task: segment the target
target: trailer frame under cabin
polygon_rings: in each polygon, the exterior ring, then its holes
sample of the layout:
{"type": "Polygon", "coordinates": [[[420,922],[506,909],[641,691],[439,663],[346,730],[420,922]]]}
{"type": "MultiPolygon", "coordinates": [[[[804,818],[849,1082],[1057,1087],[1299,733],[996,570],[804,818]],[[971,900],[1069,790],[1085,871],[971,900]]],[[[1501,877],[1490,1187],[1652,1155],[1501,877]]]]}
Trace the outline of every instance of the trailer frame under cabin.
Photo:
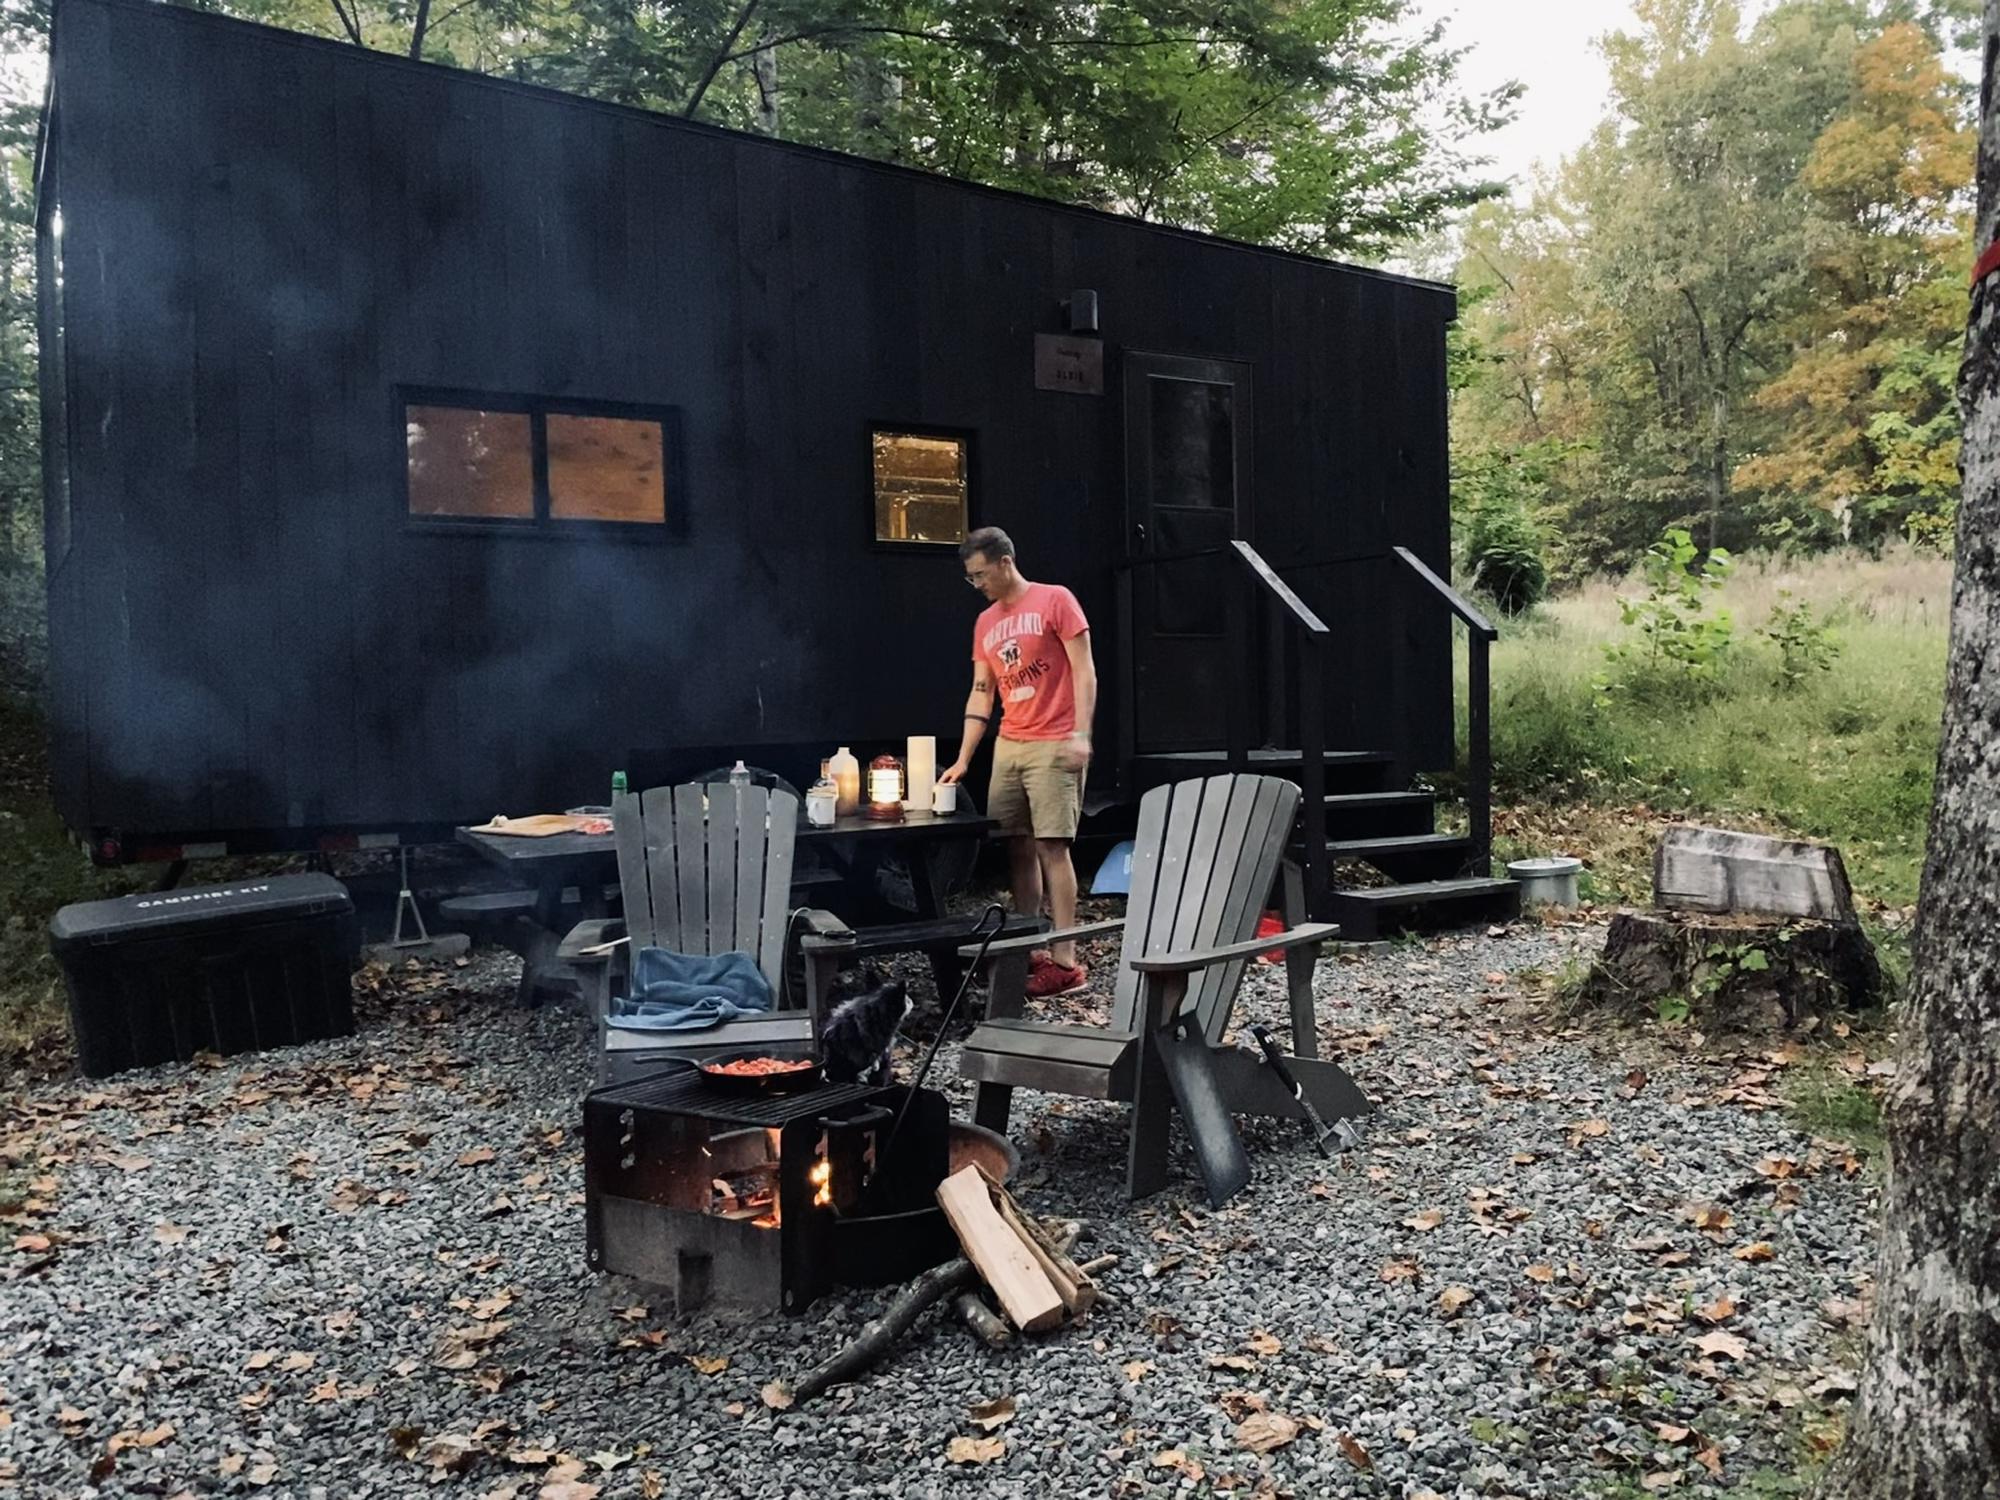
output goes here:
{"type": "Polygon", "coordinates": [[[37,171],[54,799],[67,826],[104,862],[428,842],[488,816],[602,801],[614,769],[645,785],[745,755],[795,780],[843,743],[864,754],[926,731],[956,742],[975,610],[952,548],[971,526],[1005,525],[1030,576],[1071,585],[1086,608],[1102,680],[1091,807],[1129,807],[1151,784],[1207,769],[1277,770],[1307,791],[1294,849],[1312,908],[1366,932],[1395,911],[1487,912],[1509,896],[1489,875],[1484,659],[1492,628],[1450,588],[1444,333],[1456,306],[1450,287],[1053,202],[143,0],[57,0],[37,171]],[[1453,765],[1453,629],[1464,624],[1474,664],[1467,833],[1436,832],[1433,793],[1412,778],[1453,765]],[[1389,878],[1339,881],[1350,859],[1389,878]]]}

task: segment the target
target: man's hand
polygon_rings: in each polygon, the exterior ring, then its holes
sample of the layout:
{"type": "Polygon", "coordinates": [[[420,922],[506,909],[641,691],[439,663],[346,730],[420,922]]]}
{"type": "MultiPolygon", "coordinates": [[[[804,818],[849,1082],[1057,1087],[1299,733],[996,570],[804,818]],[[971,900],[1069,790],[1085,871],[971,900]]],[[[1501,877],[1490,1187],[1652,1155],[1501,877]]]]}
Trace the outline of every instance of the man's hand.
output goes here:
{"type": "Polygon", "coordinates": [[[1087,735],[1073,733],[1059,748],[1056,755],[1058,764],[1065,770],[1080,770],[1086,768],[1090,762],[1092,751],[1091,741],[1087,735]]]}
{"type": "Polygon", "coordinates": [[[937,779],[938,784],[953,784],[962,780],[969,768],[968,762],[960,760],[948,767],[938,774],[937,779]]]}

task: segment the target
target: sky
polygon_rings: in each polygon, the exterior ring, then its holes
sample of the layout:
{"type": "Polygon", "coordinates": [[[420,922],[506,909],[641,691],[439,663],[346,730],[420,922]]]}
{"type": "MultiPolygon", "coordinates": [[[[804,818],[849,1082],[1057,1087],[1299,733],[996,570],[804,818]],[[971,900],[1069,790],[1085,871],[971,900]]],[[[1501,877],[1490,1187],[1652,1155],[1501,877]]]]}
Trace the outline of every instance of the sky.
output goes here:
{"type": "Polygon", "coordinates": [[[1538,162],[1552,171],[1561,158],[1581,145],[1604,113],[1609,73],[1594,44],[1596,37],[1634,24],[1629,0],[1538,0],[1531,6],[1502,0],[1418,0],[1415,8],[1424,21],[1445,19],[1449,44],[1471,49],[1460,65],[1460,81],[1468,93],[1481,94],[1512,79],[1527,87],[1513,124],[1481,140],[1478,148],[1494,157],[1493,175],[1513,182],[1516,200],[1523,198],[1538,162]]]}

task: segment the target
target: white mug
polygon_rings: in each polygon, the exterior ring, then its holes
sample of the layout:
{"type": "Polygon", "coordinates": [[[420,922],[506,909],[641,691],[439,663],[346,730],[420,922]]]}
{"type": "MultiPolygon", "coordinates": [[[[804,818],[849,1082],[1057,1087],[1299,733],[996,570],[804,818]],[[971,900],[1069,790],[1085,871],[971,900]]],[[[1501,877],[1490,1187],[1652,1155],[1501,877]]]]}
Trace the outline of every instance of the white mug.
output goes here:
{"type": "Polygon", "coordinates": [[[950,814],[956,812],[958,787],[955,783],[941,783],[933,786],[931,802],[933,812],[939,814],[950,814]]]}

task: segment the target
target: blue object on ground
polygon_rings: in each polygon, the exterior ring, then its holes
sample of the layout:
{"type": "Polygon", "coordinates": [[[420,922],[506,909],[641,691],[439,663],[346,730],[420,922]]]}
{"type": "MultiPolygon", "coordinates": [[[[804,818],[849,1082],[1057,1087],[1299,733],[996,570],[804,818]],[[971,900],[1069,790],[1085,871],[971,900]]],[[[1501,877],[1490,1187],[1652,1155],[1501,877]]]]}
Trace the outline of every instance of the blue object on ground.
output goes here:
{"type": "Polygon", "coordinates": [[[770,986],[749,955],[739,951],[716,955],[681,955],[659,947],[640,948],[633,964],[630,997],[615,1003],[607,1023],[616,1028],[649,1031],[690,1031],[710,1028],[731,1020],[771,1011],[773,998],[770,986]]]}
{"type": "Polygon", "coordinates": [[[1134,844],[1128,840],[1115,845],[1100,867],[1091,885],[1091,895],[1129,894],[1134,844]]]}

